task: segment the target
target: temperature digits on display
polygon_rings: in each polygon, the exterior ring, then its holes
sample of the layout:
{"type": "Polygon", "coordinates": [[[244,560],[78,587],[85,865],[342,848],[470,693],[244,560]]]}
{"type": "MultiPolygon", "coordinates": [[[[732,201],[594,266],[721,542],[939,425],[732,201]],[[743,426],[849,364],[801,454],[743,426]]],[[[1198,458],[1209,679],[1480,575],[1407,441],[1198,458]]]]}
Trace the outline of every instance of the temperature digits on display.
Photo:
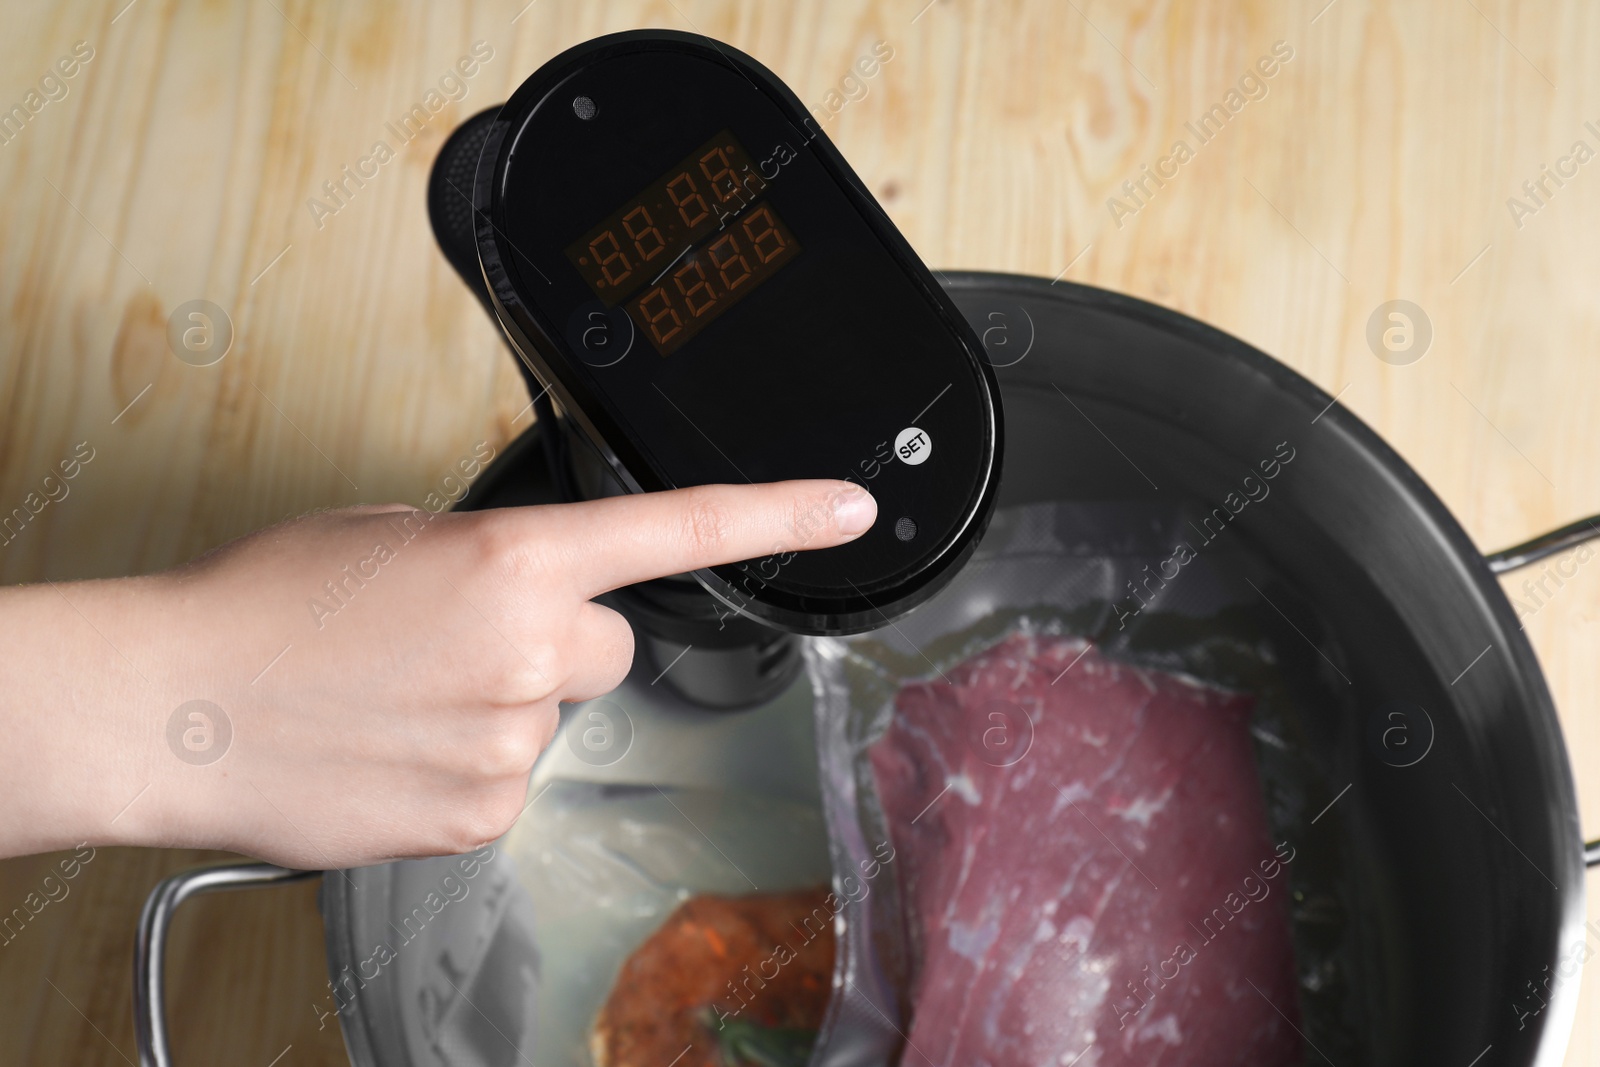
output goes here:
{"type": "Polygon", "coordinates": [[[798,242],[768,204],[763,204],[728,225],[722,233],[709,239],[702,248],[690,250],[626,309],[662,355],[669,355],[701,330],[709,322],[761,284],[799,252],[798,242]]]}
{"type": "Polygon", "coordinates": [[[766,202],[755,203],[769,184],[753,166],[749,155],[729,131],[724,129],[566,249],[567,257],[596,296],[609,308],[625,302],[628,314],[664,356],[671,353],[792,259],[801,249],[793,234],[766,202]]]}

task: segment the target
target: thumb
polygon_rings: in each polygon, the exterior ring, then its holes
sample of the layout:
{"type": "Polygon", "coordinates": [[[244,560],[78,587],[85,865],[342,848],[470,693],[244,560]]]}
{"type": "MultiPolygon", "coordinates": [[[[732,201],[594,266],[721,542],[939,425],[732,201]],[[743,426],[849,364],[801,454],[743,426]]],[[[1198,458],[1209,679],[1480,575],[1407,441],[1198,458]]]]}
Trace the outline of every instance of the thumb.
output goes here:
{"type": "Polygon", "coordinates": [[[565,547],[562,556],[571,563],[580,590],[587,597],[646,580],[789,551],[822,549],[855,540],[871,526],[877,515],[877,503],[865,489],[849,481],[801,480],[757,485],[713,485],[540,508],[539,530],[529,536],[553,537],[565,547]]]}

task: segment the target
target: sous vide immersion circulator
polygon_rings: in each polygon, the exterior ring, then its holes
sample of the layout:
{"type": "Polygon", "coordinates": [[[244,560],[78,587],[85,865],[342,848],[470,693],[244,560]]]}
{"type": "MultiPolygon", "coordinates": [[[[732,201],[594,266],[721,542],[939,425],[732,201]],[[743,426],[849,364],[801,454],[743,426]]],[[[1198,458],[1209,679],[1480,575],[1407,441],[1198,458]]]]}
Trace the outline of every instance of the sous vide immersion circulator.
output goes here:
{"type": "Polygon", "coordinates": [[[703,37],[668,31],[635,31],[599,38],[566,51],[533,73],[502,109],[481,116],[471,218],[488,304],[517,354],[623,490],[645,492],[700,485],[808,478],[846,478],[868,488],[880,506],[877,524],[853,543],[814,552],[799,551],[825,516],[799,516],[768,556],[695,573],[727,616],[742,615],[795,634],[849,634],[885,625],[938,592],[970,556],[995,504],[1001,447],[999,391],[973,329],[791,91],[754,59],[703,37]]]}

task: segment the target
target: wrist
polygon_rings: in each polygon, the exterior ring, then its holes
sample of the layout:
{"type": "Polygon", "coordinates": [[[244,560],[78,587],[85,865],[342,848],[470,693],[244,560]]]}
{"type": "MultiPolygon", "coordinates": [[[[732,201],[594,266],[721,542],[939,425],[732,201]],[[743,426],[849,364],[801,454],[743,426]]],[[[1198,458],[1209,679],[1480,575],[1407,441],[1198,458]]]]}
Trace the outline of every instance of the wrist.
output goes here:
{"type": "Polygon", "coordinates": [[[178,709],[208,691],[209,656],[201,645],[204,628],[183,625],[185,606],[178,582],[169,575],[45,584],[0,590],[0,646],[14,668],[0,698],[0,855],[28,854],[87,845],[211,846],[206,796],[217,780],[216,768],[196,764],[183,732],[193,725],[178,709]]]}
{"type": "Polygon", "coordinates": [[[121,843],[119,810],[141,789],[140,774],[154,753],[146,738],[160,698],[140,675],[150,673],[148,642],[132,640],[142,630],[131,609],[141,590],[130,588],[149,579],[44,584],[0,590],[0,644],[12,669],[0,695],[0,805],[6,812],[0,847],[7,854],[31,853],[91,843],[121,843]]]}

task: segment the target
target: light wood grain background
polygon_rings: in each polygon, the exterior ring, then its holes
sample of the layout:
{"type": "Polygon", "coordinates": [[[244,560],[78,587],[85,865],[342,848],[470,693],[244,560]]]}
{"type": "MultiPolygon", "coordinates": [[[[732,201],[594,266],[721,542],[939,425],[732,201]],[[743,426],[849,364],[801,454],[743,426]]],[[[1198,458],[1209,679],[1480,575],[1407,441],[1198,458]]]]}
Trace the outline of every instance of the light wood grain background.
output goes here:
{"type": "MultiPolygon", "coordinates": [[[[488,322],[433,247],[423,207],[426,172],[455,123],[502,98],[548,56],[593,35],[643,24],[697,30],[735,43],[817,103],[880,38],[895,56],[826,128],[930,264],[1062,276],[1134,294],[1198,317],[1248,340],[1316,381],[1386,436],[1489,550],[1600,509],[1600,159],[1583,165],[1517,226],[1506,201],[1600,127],[1600,9],[1585,0],[1278,0],[1256,3],[966,0],[786,3],[488,0],[466,4],[296,1],[41,3],[0,4],[0,109],[10,109],[80,40],[95,54],[0,152],[0,512],[18,505],[80,440],[97,458],[0,555],[0,579],[13,582],[154,571],[294,512],[361,501],[419,500],[478,440],[500,445],[528,425],[527,395],[488,322]],[[1114,223],[1106,203],[1281,40],[1294,54],[1240,113],[1135,214],[1114,223]],[[180,303],[200,297],[226,308],[236,339],[216,366],[190,367],[168,351],[165,320],[180,303]],[[1403,367],[1377,360],[1363,337],[1371,310],[1393,297],[1422,305],[1435,333],[1425,358],[1403,367]],[[494,50],[467,90],[403,148],[385,131],[481,39],[494,50]],[[398,155],[320,227],[306,202],[382,138],[398,155]]],[[[315,1024],[326,973],[311,887],[199,900],[177,924],[171,978],[178,1063],[341,1063],[341,1038],[315,1024]]],[[[133,926],[141,898],[161,875],[214,856],[104,849],[19,938],[0,949],[0,1063],[115,1064],[134,1060],[129,983],[133,926]]],[[[1527,623],[1562,712],[1589,836],[1600,835],[1600,564],[1586,564],[1527,623]]],[[[1600,1060],[1600,963],[1588,966],[1570,1065],[1600,1060]]],[[[0,864],[0,906],[8,909],[38,885],[49,859],[0,864]]]]}

